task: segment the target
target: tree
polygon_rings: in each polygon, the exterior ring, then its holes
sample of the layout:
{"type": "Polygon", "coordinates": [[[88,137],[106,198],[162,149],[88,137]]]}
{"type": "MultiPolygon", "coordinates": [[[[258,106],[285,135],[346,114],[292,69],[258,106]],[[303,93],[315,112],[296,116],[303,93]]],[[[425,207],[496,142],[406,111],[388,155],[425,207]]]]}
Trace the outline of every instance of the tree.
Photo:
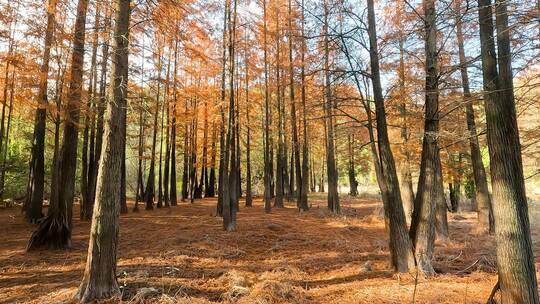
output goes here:
{"type": "Polygon", "coordinates": [[[425,52],[426,56],[425,69],[426,74],[425,91],[425,118],[420,173],[417,194],[415,201],[410,233],[414,248],[417,266],[427,277],[435,273],[431,262],[433,255],[435,236],[435,213],[440,200],[444,199],[443,194],[441,170],[438,142],[439,120],[438,61],[437,46],[436,9],[434,0],[423,0],[425,29],[425,52]]]}
{"type": "Polygon", "coordinates": [[[118,190],[121,179],[123,150],[125,145],[122,129],[124,110],[127,105],[128,53],[129,34],[130,0],[115,0],[114,4],[116,21],[113,40],[113,61],[111,69],[111,78],[109,90],[109,101],[107,105],[106,122],[104,132],[104,140],[97,182],[96,199],[92,222],[88,252],[84,275],[76,295],[77,299],[84,303],[89,303],[97,300],[119,295],[120,291],[117,282],[116,266],[119,234],[119,219],[121,199],[121,194],[118,190]]]}
{"type": "Polygon", "coordinates": [[[381,187],[385,216],[388,220],[391,258],[394,269],[399,272],[407,272],[414,268],[414,260],[411,241],[407,233],[405,216],[395,164],[388,136],[385,108],[379,69],[379,56],[377,42],[376,20],[373,0],[368,0],[368,29],[370,45],[370,56],[373,90],[376,108],[378,149],[380,161],[382,180],[381,187]]]}
{"type": "Polygon", "coordinates": [[[492,232],[493,228],[492,217],[492,211],[491,202],[484,165],[483,166],[475,119],[475,112],[473,106],[473,98],[470,89],[469,79],[467,67],[467,62],[465,54],[464,40],[461,10],[461,1],[456,1],[456,31],[458,46],[460,68],[463,91],[463,96],[466,107],[467,126],[469,133],[469,139],[470,151],[474,180],[476,188],[476,199],[479,229],[486,232],[492,232]]]}
{"type": "Polygon", "coordinates": [[[273,168],[271,158],[272,160],[271,148],[273,143],[270,126],[271,122],[271,113],[268,78],[268,57],[267,26],[267,9],[266,0],[263,0],[263,48],[264,70],[264,97],[265,101],[264,106],[265,111],[264,130],[264,202],[265,210],[268,214],[271,210],[271,200],[273,195],[272,184],[272,174],[273,168]]]}
{"type": "Polygon", "coordinates": [[[75,176],[77,155],[78,137],[78,128],[81,98],[84,54],[85,28],[86,16],[88,4],[88,0],[78,0],[77,13],[74,28],[73,51],[71,61],[71,76],[66,107],[66,119],[64,123],[62,146],[60,156],[59,176],[58,181],[62,186],[58,189],[59,193],[55,201],[51,201],[47,217],[42,221],[32,235],[29,242],[27,249],[32,250],[43,247],[56,248],[66,248],[71,246],[72,211],[75,188],[75,176]]]}
{"type": "Polygon", "coordinates": [[[334,102],[330,85],[330,66],[329,62],[330,58],[329,45],[328,16],[328,0],[324,0],[324,22],[323,26],[324,42],[324,74],[325,84],[324,88],[325,108],[325,123],[327,131],[326,134],[326,159],[327,167],[328,189],[328,208],[335,213],[340,213],[340,207],[338,191],[338,175],[335,158],[334,127],[334,102]]]}
{"type": "Polygon", "coordinates": [[[43,216],[42,212],[43,200],[44,184],[45,166],[44,162],[45,142],[46,120],[46,107],[48,103],[48,96],[47,92],[50,54],[54,31],[57,0],[49,0],[47,10],[47,21],[42,66],[41,64],[38,100],[38,107],[36,110],[35,118],[30,171],[27,194],[27,204],[26,216],[27,220],[34,223],[43,216]]]}
{"type": "Polygon", "coordinates": [[[495,9],[496,17],[497,45],[494,39],[493,16],[491,0],[479,0],[478,19],[479,17],[484,99],[487,128],[487,133],[493,194],[492,200],[495,230],[498,275],[502,303],[540,303],[537,287],[537,282],[531,238],[522,162],[520,141],[518,131],[513,86],[513,79],[511,58],[510,37],[508,23],[507,2],[497,0],[495,9]]]}

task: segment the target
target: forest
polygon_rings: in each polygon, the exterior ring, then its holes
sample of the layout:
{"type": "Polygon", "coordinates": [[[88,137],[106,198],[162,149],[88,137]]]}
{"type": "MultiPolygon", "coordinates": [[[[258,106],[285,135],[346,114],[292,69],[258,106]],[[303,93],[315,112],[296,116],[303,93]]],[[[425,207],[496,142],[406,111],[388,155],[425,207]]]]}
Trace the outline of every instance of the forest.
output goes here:
{"type": "Polygon", "coordinates": [[[540,265],[540,0],[0,0],[0,229],[0,303],[259,303],[435,303],[540,304],[538,281],[540,265]]]}

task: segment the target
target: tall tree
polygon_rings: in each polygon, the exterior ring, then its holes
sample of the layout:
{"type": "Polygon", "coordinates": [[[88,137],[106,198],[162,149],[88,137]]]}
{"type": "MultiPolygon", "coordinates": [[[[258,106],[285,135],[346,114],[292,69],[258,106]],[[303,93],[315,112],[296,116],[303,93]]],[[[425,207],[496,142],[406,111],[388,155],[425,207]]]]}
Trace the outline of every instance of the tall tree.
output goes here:
{"type": "Polygon", "coordinates": [[[288,22],[289,62],[289,94],[291,106],[291,118],[292,140],[292,148],[294,156],[291,160],[294,164],[294,171],[291,168],[291,176],[294,172],[295,181],[291,180],[291,186],[296,182],[297,200],[297,207],[300,208],[301,201],[299,195],[302,190],[302,177],[300,158],[300,146],[298,136],[296,105],[295,95],[294,80],[293,44],[293,37],[294,37],[292,25],[292,1],[288,0],[288,22]]]}
{"type": "Polygon", "coordinates": [[[443,196],[440,157],[438,143],[439,121],[439,100],[438,79],[439,75],[437,45],[436,11],[435,0],[423,0],[425,35],[425,71],[426,75],[425,88],[425,118],[420,173],[410,232],[414,247],[417,266],[427,277],[435,273],[432,264],[435,236],[435,216],[436,208],[443,196]]]}
{"type": "Polygon", "coordinates": [[[530,303],[535,304],[540,303],[537,286],[537,282],[531,238],[519,135],[516,115],[511,57],[510,34],[506,1],[497,0],[495,4],[497,44],[495,44],[494,36],[492,4],[491,0],[478,0],[482,66],[488,143],[493,194],[492,200],[495,230],[498,273],[502,303],[530,303]]]}
{"type": "Polygon", "coordinates": [[[324,76],[325,80],[324,91],[324,96],[325,100],[324,104],[325,110],[325,122],[327,131],[326,134],[326,156],[328,185],[328,207],[332,212],[339,213],[340,211],[340,207],[338,189],[338,173],[335,158],[334,117],[334,108],[335,106],[331,88],[329,56],[330,56],[329,44],[328,17],[329,13],[328,0],[324,0],[324,22],[323,26],[324,44],[324,76]]]}
{"type": "Polygon", "coordinates": [[[263,0],[263,49],[264,71],[264,107],[265,111],[264,130],[264,204],[265,210],[268,214],[271,210],[271,201],[273,193],[272,188],[272,175],[273,167],[271,161],[271,148],[273,144],[270,125],[271,121],[271,114],[268,77],[269,72],[268,61],[268,43],[267,39],[268,34],[267,23],[267,4],[266,0],[263,0]]]}
{"type": "Polygon", "coordinates": [[[301,91],[302,113],[303,136],[302,159],[302,182],[299,194],[299,207],[302,211],[306,211],[309,209],[308,202],[308,189],[309,163],[308,140],[307,114],[306,99],[305,63],[306,42],[305,39],[305,15],[304,0],[301,1],[301,40],[302,38],[301,47],[301,91]]]}
{"type": "MultiPolygon", "coordinates": [[[[158,50],[157,67],[157,85],[156,100],[154,112],[153,131],[152,141],[151,158],[149,171],[147,181],[145,193],[145,201],[147,206],[153,205],[155,196],[155,159],[157,138],[158,126],[158,120],[160,104],[160,92],[161,68],[161,54],[158,50]]],[[[157,206],[158,208],[162,207],[159,203],[157,206]]]]}
{"type": "Polygon", "coordinates": [[[476,188],[476,199],[478,218],[479,229],[486,232],[493,232],[492,214],[491,201],[488,187],[486,174],[480,150],[480,146],[478,136],[475,119],[475,112],[473,106],[474,101],[471,93],[465,53],[462,16],[461,1],[456,1],[456,31],[458,46],[460,68],[467,123],[467,127],[469,132],[469,139],[470,151],[474,180],[476,188]]]}
{"type": "Polygon", "coordinates": [[[409,120],[407,106],[407,99],[405,77],[405,50],[406,34],[404,28],[403,16],[402,14],[405,10],[405,0],[400,0],[400,7],[397,9],[399,22],[398,24],[399,38],[399,66],[398,70],[399,78],[399,92],[401,100],[399,107],[400,114],[402,123],[400,135],[403,142],[402,154],[404,158],[403,161],[399,167],[400,173],[400,190],[402,197],[403,207],[408,224],[410,224],[413,209],[414,197],[411,168],[411,152],[409,146],[410,136],[410,132],[408,128],[409,120]]]}
{"type": "Polygon", "coordinates": [[[51,201],[47,217],[42,221],[32,235],[29,242],[27,249],[32,250],[42,247],[57,248],[65,248],[71,246],[72,211],[75,188],[75,176],[77,156],[78,136],[78,129],[82,88],[82,82],[84,58],[85,26],[88,0],[78,0],[77,13],[74,28],[73,49],[71,61],[71,77],[69,86],[68,97],[65,111],[66,115],[64,124],[62,146],[60,156],[59,177],[58,182],[63,186],[58,191],[58,196],[55,201],[51,201]]]}
{"type": "Polygon", "coordinates": [[[45,142],[46,120],[46,109],[48,102],[48,97],[47,92],[50,54],[53,38],[57,0],[49,0],[47,8],[47,22],[44,47],[43,56],[40,72],[40,77],[38,97],[38,107],[35,114],[34,130],[30,165],[30,179],[28,183],[26,219],[34,224],[42,215],[45,170],[44,161],[45,142]]]}
{"type": "Polygon", "coordinates": [[[394,160],[388,136],[385,107],[380,76],[379,57],[377,42],[376,20],[373,0],[368,0],[368,27],[370,46],[370,57],[373,88],[376,110],[378,149],[379,154],[382,178],[381,189],[385,213],[385,216],[388,220],[391,258],[394,269],[399,272],[406,272],[414,268],[414,259],[411,242],[407,233],[405,216],[401,199],[400,189],[394,160]]]}
{"type": "Polygon", "coordinates": [[[178,36],[176,36],[175,39],[174,57],[173,86],[173,98],[171,126],[170,139],[170,159],[171,163],[170,168],[170,199],[171,205],[176,206],[177,204],[177,192],[176,169],[176,123],[177,91],[177,73],[178,69],[177,65],[178,49],[178,36]]]}
{"type": "Polygon", "coordinates": [[[113,59],[109,92],[110,97],[107,106],[106,120],[102,153],[97,182],[96,199],[92,222],[88,252],[84,275],[76,295],[77,299],[84,303],[89,303],[97,300],[119,295],[120,291],[117,281],[116,267],[119,238],[120,193],[118,189],[121,178],[121,174],[124,140],[122,129],[124,110],[127,105],[128,61],[128,53],[130,6],[130,0],[114,0],[114,8],[116,12],[113,45],[113,59]]]}

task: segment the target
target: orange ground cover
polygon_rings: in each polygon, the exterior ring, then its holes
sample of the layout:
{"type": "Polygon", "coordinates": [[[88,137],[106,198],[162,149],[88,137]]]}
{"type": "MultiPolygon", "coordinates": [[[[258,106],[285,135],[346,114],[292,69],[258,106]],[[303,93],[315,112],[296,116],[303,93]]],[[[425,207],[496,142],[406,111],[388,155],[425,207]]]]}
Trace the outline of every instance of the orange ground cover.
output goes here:
{"type": "MultiPolygon", "coordinates": [[[[128,214],[121,217],[121,238],[118,273],[125,303],[331,303],[414,303],[435,303],[484,303],[496,281],[493,237],[474,234],[475,212],[465,212],[449,215],[451,236],[450,242],[443,244],[437,243],[434,265],[439,274],[435,278],[415,280],[415,274],[394,276],[387,266],[389,257],[383,220],[372,214],[381,205],[378,200],[342,198],[343,215],[335,216],[327,212],[321,196],[310,199],[313,208],[308,213],[299,213],[292,205],[284,209],[273,209],[272,214],[265,214],[260,200],[256,200],[253,208],[242,207],[238,215],[238,231],[231,233],[222,232],[220,218],[214,216],[215,199],[200,200],[193,204],[183,203],[176,207],[128,214]],[[142,297],[141,291],[150,291],[142,297]]],[[[75,214],[72,249],[67,251],[48,251],[25,253],[25,247],[33,227],[24,222],[18,208],[0,209],[0,303],[68,303],[81,279],[85,260],[90,223],[79,221],[75,214]]],[[[536,256],[540,255],[539,226],[532,220],[536,256]]],[[[534,220],[540,212],[533,206],[530,210],[534,220]]]]}

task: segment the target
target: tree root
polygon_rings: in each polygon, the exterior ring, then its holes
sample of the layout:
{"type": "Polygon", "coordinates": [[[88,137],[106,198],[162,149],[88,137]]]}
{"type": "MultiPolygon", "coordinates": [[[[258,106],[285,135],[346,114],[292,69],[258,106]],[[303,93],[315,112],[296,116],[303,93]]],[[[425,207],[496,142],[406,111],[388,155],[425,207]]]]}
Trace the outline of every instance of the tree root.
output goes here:
{"type": "Polygon", "coordinates": [[[26,249],[28,251],[33,251],[45,248],[50,249],[66,249],[71,248],[71,231],[66,219],[62,217],[51,216],[47,216],[41,220],[36,230],[32,234],[26,249]]]}
{"type": "Polygon", "coordinates": [[[487,301],[487,304],[497,304],[494,298],[495,298],[496,292],[500,290],[500,283],[498,280],[497,282],[493,288],[489,297],[487,301]]]}

